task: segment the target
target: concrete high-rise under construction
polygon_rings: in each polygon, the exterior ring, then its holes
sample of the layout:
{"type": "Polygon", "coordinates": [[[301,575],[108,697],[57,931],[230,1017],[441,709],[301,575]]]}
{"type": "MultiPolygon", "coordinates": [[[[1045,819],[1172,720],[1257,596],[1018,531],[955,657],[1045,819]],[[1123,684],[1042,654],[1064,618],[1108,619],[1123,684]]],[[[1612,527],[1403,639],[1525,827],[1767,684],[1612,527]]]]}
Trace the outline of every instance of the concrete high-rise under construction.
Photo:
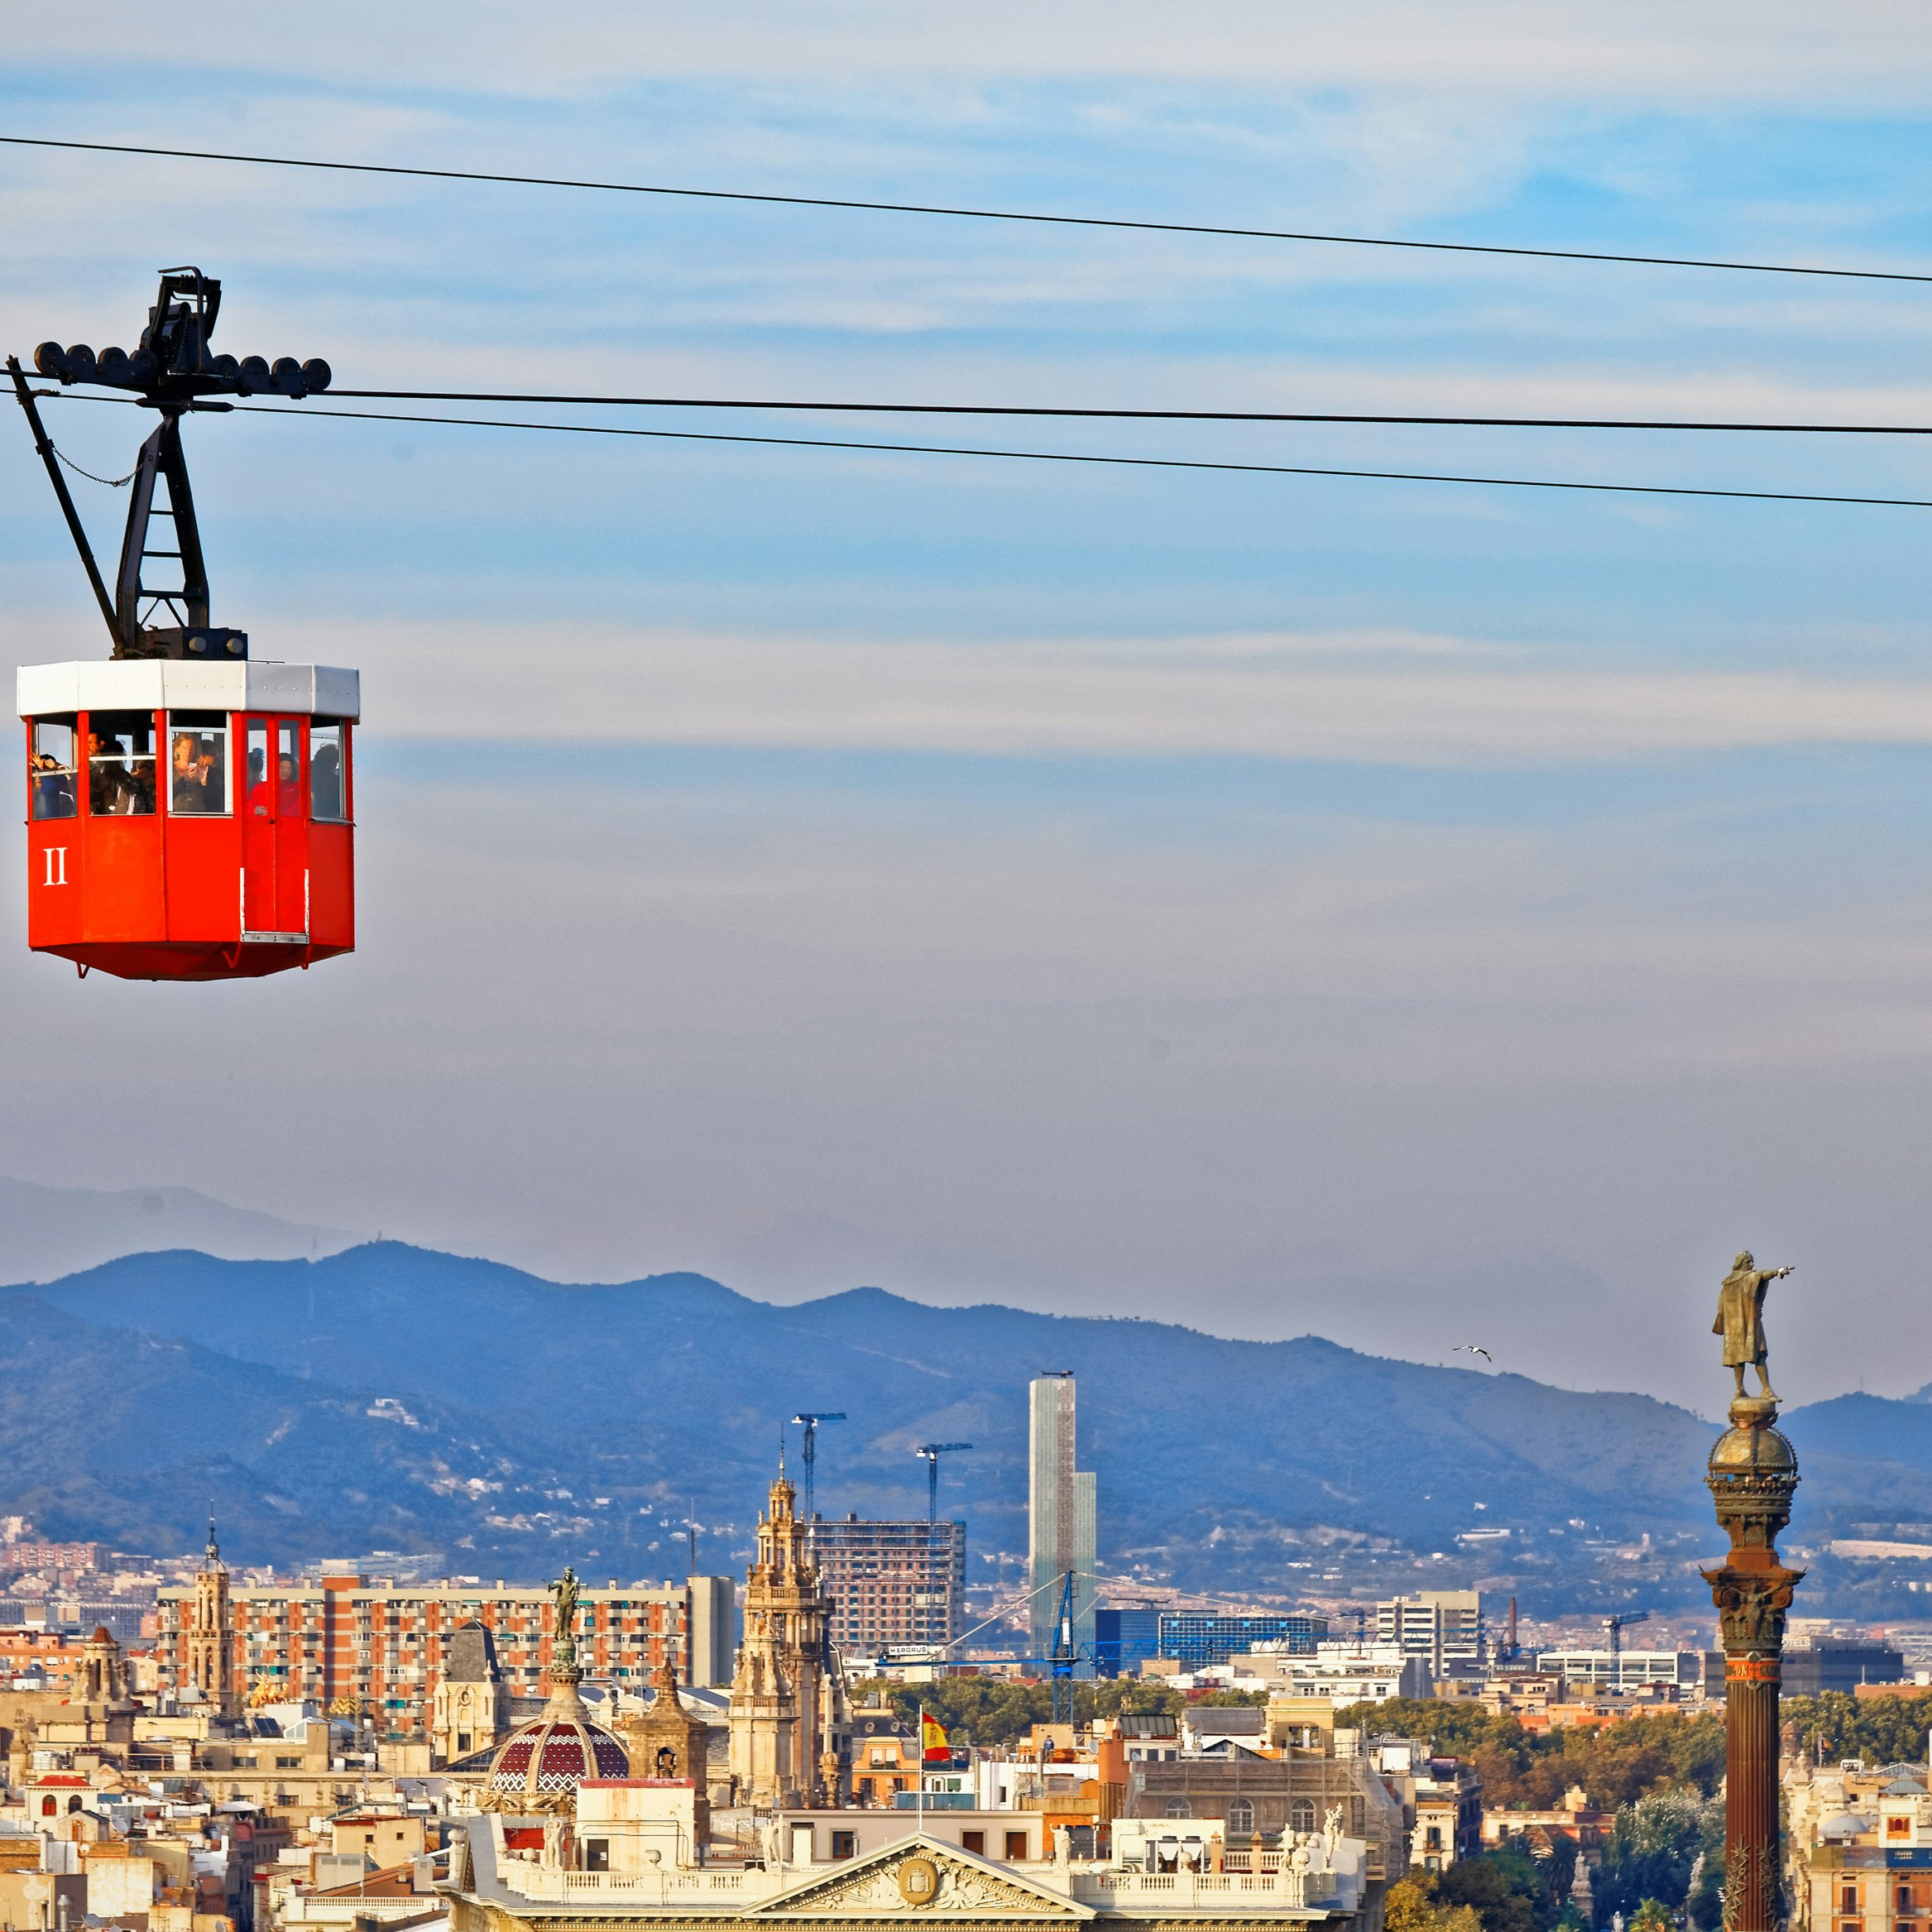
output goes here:
{"type": "Polygon", "coordinates": [[[1076,1676],[1094,1675],[1096,1496],[1095,1475],[1076,1469],[1076,1384],[1071,1372],[1046,1372],[1029,1384],[1029,1567],[1031,1650],[1035,1657],[1051,1657],[1058,1636],[1058,1618],[1067,1572],[1072,1571],[1073,1642],[1076,1676]]]}

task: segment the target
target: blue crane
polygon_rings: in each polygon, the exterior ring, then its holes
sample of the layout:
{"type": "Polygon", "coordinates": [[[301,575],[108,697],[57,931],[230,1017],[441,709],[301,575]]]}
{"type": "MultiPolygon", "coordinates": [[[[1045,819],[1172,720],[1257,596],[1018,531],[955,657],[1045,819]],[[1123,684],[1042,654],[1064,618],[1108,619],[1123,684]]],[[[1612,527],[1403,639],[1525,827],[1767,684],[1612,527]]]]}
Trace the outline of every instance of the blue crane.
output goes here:
{"type": "Polygon", "coordinates": [[[944,1454],[971,1450],[974,1445],[968,1442],[928,1443],[916,1447],[912,1451],[916,1457],[928,1460],[929,1478],[928,1530],[937,1527],[937,1493],[940,1456],[944,1454]]]}
{"type": "Polygon", "coordinates": [[[1620,1656],[1622,1652],[1622,1632],[1624,1628],[1646,1623],[1651,1619],[1651,1613],[1646,1610],[1633,1613],[1618,1613],[1606,1617],[1601,1621],[1608,1637],[1608,1647],[1613,1656],[1620,1656]]]}
{"type": "Polygon", "coordinates": [[[801,1460],[803,1466],[803,1517],[809,1524],[815,1513],[815,1473],[816,1431],[820,1424],[847,1419],[844,1412],[813,1413],[802,1412],[791,1418],[793,1424],[802,1427],[801,1460]]]}

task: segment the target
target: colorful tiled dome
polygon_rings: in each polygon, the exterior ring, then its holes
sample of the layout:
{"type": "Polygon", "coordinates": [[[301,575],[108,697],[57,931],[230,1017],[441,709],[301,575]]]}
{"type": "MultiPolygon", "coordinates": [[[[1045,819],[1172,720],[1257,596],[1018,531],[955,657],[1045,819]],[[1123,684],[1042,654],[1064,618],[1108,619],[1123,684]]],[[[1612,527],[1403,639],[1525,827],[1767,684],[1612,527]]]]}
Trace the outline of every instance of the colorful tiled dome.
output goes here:
{"type": "Polygon", "coordinates": [[[578,1786],[586,1779],[624,1779],[630,1775],[628,1755],[618,1740],[591,1720],[578,1694],[582,1675],[575,1660],[578,1584],[573,1571],[568,1567],[554,1587],[556,1638],[550,1671],[551,1695],[542,1713],[511,1733],[496,1750],[480,1799],[484,1810],[499,1813],[535,1812],[574,1813],[578,1786]]]}
{"type": "Polygon", "coordinates": [[[487,1788],[496,1809],[517,1810],[520,1802],[531,1810],[553,1808],[559,1799],[573,1799],[577,1786],[584,1779],[622,1779],[630,1775],[627,1756],[619,1741],[588,1719],[572,1693],[567,1700],[576,1710],[558,1709],[563,1699],[553,1697],[550,1708],[511,1733],[499,1747],[491,1766],[487,1788]]]}

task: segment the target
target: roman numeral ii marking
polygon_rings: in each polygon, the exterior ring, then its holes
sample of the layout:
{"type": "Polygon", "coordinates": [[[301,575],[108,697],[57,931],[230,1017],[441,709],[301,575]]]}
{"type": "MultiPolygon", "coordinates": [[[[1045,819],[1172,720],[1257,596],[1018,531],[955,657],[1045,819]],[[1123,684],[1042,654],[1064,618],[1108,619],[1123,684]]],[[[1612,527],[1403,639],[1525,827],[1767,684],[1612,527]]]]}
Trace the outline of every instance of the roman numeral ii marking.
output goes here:
{"type": "Polygon", "coordinates": [[[47,886],[63,886],[66,884],[65,860],[67,847],[49,847],[45,850],[46,871],[44,885],[47,886]]]}

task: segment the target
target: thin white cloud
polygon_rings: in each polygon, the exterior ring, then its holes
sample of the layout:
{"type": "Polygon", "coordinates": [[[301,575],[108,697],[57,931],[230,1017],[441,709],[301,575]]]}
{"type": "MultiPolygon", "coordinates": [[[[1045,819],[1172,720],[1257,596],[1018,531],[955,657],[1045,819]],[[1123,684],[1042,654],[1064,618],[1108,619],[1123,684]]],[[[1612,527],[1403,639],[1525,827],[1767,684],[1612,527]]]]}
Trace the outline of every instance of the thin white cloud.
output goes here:
{"type": "Polygon", "coordinates": [[[8,24],[12,58],[71,63],[76,46],[103,50],[131,65],[180,61],[187,46],[197,64],[366,82],[378,72],[387,86],[491,87],[530,93],[677,78],[780,83],[928,77],[1032,79],[1096,77],[1297,89],[1375,86],[1593,101],[1825,103],[1923,101],[1932,82],[1922,10],[1895,0],[1850,0],[1826,9],[1802,0],[1712,0],[1695,7],[1640,0],[1609,10],[1578,0],[1491,0],[1481,7],[1446,7],[1411,0],[1339,7],[1321,0],[1217,0],[1180,9],[1139,0],[1064,0],[1049,9],[1012,0],[909,7],[885,0],[678,7],[592,0],[564,17],[501,0],[399,9],[350,0],[332,9],[326,29],[290,39],[285,17],[241,0],[209,0],[164,17],[131,0],[90,0],[55,17],[23,10],[8,24]]]}
{"type": "Polygon", "coordinates": [[[889,750],[991,755],[1217,755],[1373,761],[1422,766],[1532,765],[1770,746],[1932,744],[1932,680],[1745,671],[1553,669],[1485,645],[1388,634],[1115,642],[1047,639],[993,645],[640,630],[578,622],[560,626],[425,624],[277,629],[275,654],[361,664],[370,723],[389,735],[457,738],[582,738],[652,745],[889,750]]]}

